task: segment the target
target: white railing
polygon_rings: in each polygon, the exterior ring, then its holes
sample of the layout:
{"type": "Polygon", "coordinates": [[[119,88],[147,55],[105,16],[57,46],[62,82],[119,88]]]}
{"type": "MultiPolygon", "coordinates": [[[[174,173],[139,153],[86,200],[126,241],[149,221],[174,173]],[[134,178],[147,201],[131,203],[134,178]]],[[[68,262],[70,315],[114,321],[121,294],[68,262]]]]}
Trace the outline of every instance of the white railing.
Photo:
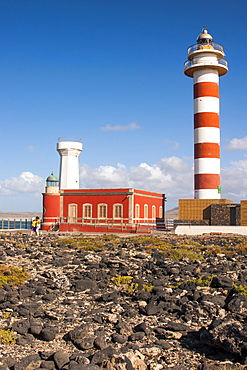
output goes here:
{"type": "Polygon", "coordinates": [[[210,50],[211,49],[223,52],[224,53],[223,47],[219,44],[215,43],[211,43],[209,44],[195,44],[189,47],[188,50],[188,55],[195,51],[199,50],[208,49],[210,50]]]}
{"type": "Polygon", "coordinates": [[[224,59],[222,59],[216,62],[210,63],[212,62],[205,62],[205,61],[202,63],[198,63],[196,60],[196,62],[189,60],[187,60],[184,64],[184,68],[185,70],[194,65],[200,65],[198,64],[207,65],[221,65],[227,68],[228,68],[228,62],[224,59]]]}
{"type": "Polygon", "coordinates": [[[154,230],[166,231],[174,228],[174,223],[170,219],[164,222],[160,219],[156,219],[148,218],[150,219],[143,218],[133,219],[132,223],[129,222],[129,219],[125,218],[118,219],[114,218],[86,218],[66,217],[62,217],[55,220],[52,224],[50,229],[55,231],[59,231],[59,225],[61,224],[76,225],[80,226],[81,225],[90,226],[95,229],[97,228],[101,228],[114,229],[119,230],[119,229],[123,230],[135,227],[137,231],[141,229],[143,230],[146,229],[147,231],[154,230]]]}

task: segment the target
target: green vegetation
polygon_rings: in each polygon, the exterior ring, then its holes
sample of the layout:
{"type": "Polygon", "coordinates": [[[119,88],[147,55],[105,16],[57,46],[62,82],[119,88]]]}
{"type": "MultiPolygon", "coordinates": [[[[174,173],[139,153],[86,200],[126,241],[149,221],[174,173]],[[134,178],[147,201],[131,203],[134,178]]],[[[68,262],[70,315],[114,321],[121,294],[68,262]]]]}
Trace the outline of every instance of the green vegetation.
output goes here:
{"type": "Polygon", "coordinates": [[[1,318],[3,319],[7,319],[12,316],[12,313],[11,312],[7,312],[3,314],[2,314],[1,318]]]}
{"type": "Polygon", "coordinates": [[[147,253],[151,253],[155,250],[162,252],[166,257],[176,261],[186,258],[192,261],[204,259],[206,255],[227,254],[236,254],[240,251],[247,254],[247,243],[245,239],[238,237],[220,241],[219,245],[215,245],[215,239],[207,238],[209,239],[193,240],[193,238],[185,238],[169,239],[151,235],[140,235],[124,238],[114,234],[104,234],[104,235],[92,237],[93,236],[88,237],[80,235],[56,239],[56,243],[60,244],[62,248],[69,248],[82,249],[88,251],[93,251],[99,249],[103,251],[105,246],[109,245],[117,248],[122,242],[135,244],[137,248],[139,246],[145,249],[147,253]]]}
{"type": "Polygon", "coordinates": [[[233,283],[233,287],[241,294],[244,296],[247,296],[247,286],[239,285],[233,283]]]}
{"type": "Polygon", "coordinates": [[[124,276],[116,275],[116,277],[112,278],[112,281],[115,285],[119,286],[123,285],[128,284],[131,282],[132,278],[131,276],[124,276]]]}
{"type": "MultiPolygon", "coordinates": [[[[117,276],[111,279],[114,284],[119,287],[121,287],[121,289],[127,293],[132,295],[134,292],[138,290],[139,286],[139,284],[137,283],[133,283],[132,280],[133,278],[130,276],[125,276],[115,275],[117,276]]],[[[141,290],[149,292],[152,290],[153,286],[150,286],[143,284],[141,290]]]]}
{"type": "Polygon", "coordinates": [[[177,285],[173,286],[168,286],[168,288],[176,289],[180,287],[181,285],[186,284],[193,283],[207,287],[209,287],[211,284],[213,277],[217,276],[215,275],[207,277],[206,277],[203,275],[196,279],[193,279],[180,282],[177,285]]]}
{"type": "Polygon", "coordinates": [[[26,249],[24,248],[28,248],[28,245],[21,243],[16,243],[15,246],[21,248],[26,249]]]}
{"type": "Polygon", "coordinates": [[[154,286],[149,286],[144,284],[143,286],[142,284],[142,290],[147,292],[151,292],[154,286]]]}
{"type": "Polygon", "coordinates": [[[14,344],[17,337],[17,335],[11,330],[10,329],[6,330],[0,329],[0,343],[3,344],[14,344]]]}
{"type": "Polygon", "coordinates": [[[11,266],[1,265],[0,266],[0,286],[3,286],[4,284],[8,284],[12,286],[17,285],[17,286],[22,285],[24,284],[28,277],[28,273],[27,273],[25,268],[19,268],[11,266]]]}
{"type": "Polygon", "coordinates": [[[135,243],[140,244],[147,247],[150,246],[167,246],[171,245],[171,244],[163,240],[158,237],[151,236],[145,235],[141,235],[133,237],[127,239],[128,242],[132,242],[135,243]]]}
{"type": "Polygon", "coordinates": [[[192,282],[196,284],[208,287],[210,286],[212,281],[213,277],[217,276],[215,275],[213,276],[206,277],[204,276],[200,276],[199,278],[195,279],[188,280],[184,282],[177,284],[180,285],[184,283],[190,283],[192,282]]]}
{"type": "Polygon", "coordinates": [[[159,237],[145,236],[137,236],[127,240],[129,241],[140,244],[150,253],[154,250],[158,250],[163,253],[166,257],[176,261],[178,261],[184,258],[187,258],[192,261],[198,260],[202,260],[203,256],[200,249],[198,247],[199,243],[195,242],[191,242],[187,244],[185,242],[181,245],[178,246],[161,239],[159,237]]]}
{"type": "Polygon", "coordinates": [[[82,249],[86,251],[93,251],[97,249],[101,249],[103,252],[104,248],[104,245],[109,244],[110,244],[116,247],[119,243],[119,237],[115,235],[111,234],[107,235],[106,235],[94,237],[74,236],[63,238],[56,239],[56,243],[60,244],[62,243],[65,245],[64,248],[67,248],[67,246],[73,247],[77,249],[82,249]]]}
{"type": "Polygon", "coordinates": [[[161,251],[165,254],[165,256],[173,260],[178,261],[184,258],[186,258],[190,260],[191,261],[202,260],[203,258],[203,256],[199,253],[190,249],[184,248],[168,248],[161,251]]]}

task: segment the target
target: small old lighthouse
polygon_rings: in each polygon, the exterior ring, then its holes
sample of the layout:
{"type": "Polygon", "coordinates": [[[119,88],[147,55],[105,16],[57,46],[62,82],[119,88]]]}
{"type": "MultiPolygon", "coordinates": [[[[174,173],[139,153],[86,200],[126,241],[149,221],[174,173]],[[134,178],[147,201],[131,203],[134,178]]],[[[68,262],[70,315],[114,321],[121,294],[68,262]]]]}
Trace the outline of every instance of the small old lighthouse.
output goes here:
{"type": "Polygon", "coordinates": [[[194,95],[194,199],[221,199],[220,173],[220,138],[219,99],[219,76],[225,75],[228,71],[228,66],[227,62],[224,58],[225,54],[222,46],[213,42],[213,38],[204,27],[202,33],[198,36],[196,44],[188,48],[188,59],[185,63],[184,68],[185,75],[189,77],[193,77],[194,95]]]}
{"type": "Polygon", "coordinates": [[[82,150],[82,143],[81,139],[77,138],[59,138],[57,145],[57,150],[60,155],[60,174],[59,179],[60,189],[79,189],[79,156],[82,150]]]}
{"type": "Polygon", "coordinates": [[[52,173],[46,180],[45,192],[43,194],[43,217],[42,230],[59,230],[63,232],[71,231],[84,232],[105,232],[109,233],[116,232],[146,232],[158,227],[164,227],[165,207],[165,194],[151,192],[132,188],[102,189],[81,189],[79,186],[79,156],[82,150],[82,143],[81,139],[75,138],[59,138],[57,145],[57,150],[60,156],[60,174],[59,179],[52,173]]]}

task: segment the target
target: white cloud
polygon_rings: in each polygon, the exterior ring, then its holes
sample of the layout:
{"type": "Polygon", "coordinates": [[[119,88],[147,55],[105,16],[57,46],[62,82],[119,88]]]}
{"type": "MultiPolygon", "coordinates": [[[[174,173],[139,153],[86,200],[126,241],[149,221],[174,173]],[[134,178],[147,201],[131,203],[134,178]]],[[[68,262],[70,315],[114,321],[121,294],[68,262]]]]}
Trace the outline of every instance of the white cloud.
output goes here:
{"type": "MultiPolygon", "coordinates": [[[[166,194],[167,200],[167,209],[177,206],[177,200],[181,198],[193,198],[193,160],[190,158],[181,158],[174,156],[162,158],[155,164],[141,163],[137,166],[133,166],[128,169],[125,165],[120,163],[115,166],[100,166],[97,168],[91,168],[86,165],[80,166],[80,188],[116,188],[127,187],[153,191],[166,194]]],[[[11,177],[5,180],[0,180],[0,206],[14,210],[30,210],[35,206],[37,210],[42,204],[41,194],[44,190],[46,180],[29,172],[22,172],[19,177],[11,177]]],[[[231,162],[229,166],[221,169],[222,198],[226,198],[238,202],[242,199],[247,199],[247,158],[242,160],[231,162]]]]}
{"type": "Polygon", "coordinates": [[[231,161],[231,166],[221,169],[221,178],[222,190],[224,194],[224,197],[238,202],[240,200],[247,199],[247,160],[241,160],[237,161],[231,161]]]}
{"type": "Polygon", "coordinates": [[[33,145],[29,145],[27,148],[27,150],[33,152],[35,150],[35,146],[33,145]]]}
{"type": "Polygon", "coordinates": [[[80,187],[84,188],[125,187],[135,188],[157,192],[165,193],[168,198],[176,200],[182,197],[190,198],[193,197],[193,174],[192,163],[174,156],[167,158],[163,158],[156,164],[150,165],[146,163],[142,163],[135,167],[131,167],[128,171],[123,164],[118,164],[116,167],[112,166],[101,166],[94,169],[84,165],[80,168],[80,187]]]}
{"type": "Polygon", "coordinates": [[[247,136],[244,137],[240,139],[235,138],[231,139],[229,143],[224,149],[227,151],[236,151],[243,150],[243,151],[247,150],[247,136]]]}
{"type": "Polygon", "coordinates": [[[25,193],[39,195],[44,191],[45,180],[38,176],[33,174],[30,172],[22,172],[19,177],[11,177],[7,179],[2,181],[0,179],[0,195],[10,196],[17,195],[20,193],[25,193]]]}
{"type": "Polygon", "coordinates": [[[104,127],[101,128],[102,131],[132,131],[141,128],[140,126],[139,126],[134,122],[128,125],[116,125],[112,126],[108,124],[104,127]]]}
{"type": "Polygon", "coordinates": [[[172,150],[176,150],[178,149],[180,144],[176,141],[166,140],[165,139],[164,144],[169,145],[169,148],[172,150]]]}

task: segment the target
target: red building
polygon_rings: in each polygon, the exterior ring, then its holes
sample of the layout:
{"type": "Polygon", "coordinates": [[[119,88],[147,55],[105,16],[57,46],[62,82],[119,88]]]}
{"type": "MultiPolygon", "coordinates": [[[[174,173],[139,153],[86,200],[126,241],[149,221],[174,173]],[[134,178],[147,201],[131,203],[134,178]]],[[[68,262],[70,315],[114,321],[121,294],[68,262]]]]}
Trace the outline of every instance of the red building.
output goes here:
{"type": "Polygon", "coordinates": [[[51,230],[59,227],[60,231],[99,232],[145,232],[164,224],[165,204],[165,195],[163,194],[129,188],[111,189],[59,189],[58,180],[53,174],[47,178],[47,184],[45,192],[43,195],[43,219],[42,230],[51,230]]]}

